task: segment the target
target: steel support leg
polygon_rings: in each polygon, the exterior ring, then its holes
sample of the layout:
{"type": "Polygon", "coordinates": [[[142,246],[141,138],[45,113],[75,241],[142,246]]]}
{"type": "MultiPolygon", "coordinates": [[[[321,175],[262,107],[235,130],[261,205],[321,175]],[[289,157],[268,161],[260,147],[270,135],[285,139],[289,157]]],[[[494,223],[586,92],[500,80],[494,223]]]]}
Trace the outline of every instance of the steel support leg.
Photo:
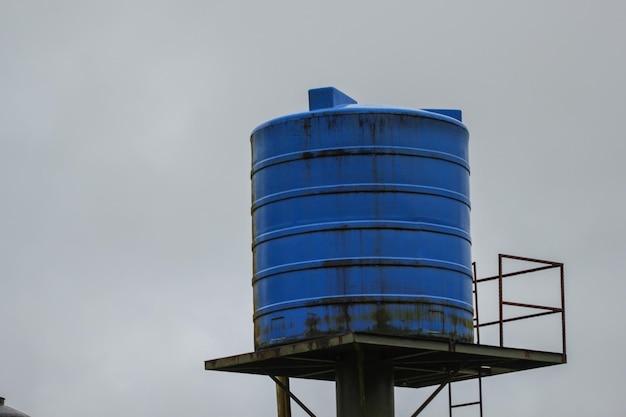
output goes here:
{"type": "Polygon", "coordinates": [[[277,408],[277,417],[291,417],[291,399],[289,396],[289,378],[282,376],[276,376],[277,380],[279,381],[287,387],[287,391],[280,386],[276,384],[277,408]]]}
{"type": "Polygon", "coordinates": [[[290,390],[288,386],[284,384],[281,377],[277,377],[270,374],[269,377],[276,383],[277,387],[281,389],[293,400],[311,417],[317,417],[312,412],[312,411],[307,408],[302,401],[297,398],[290,390]]]}

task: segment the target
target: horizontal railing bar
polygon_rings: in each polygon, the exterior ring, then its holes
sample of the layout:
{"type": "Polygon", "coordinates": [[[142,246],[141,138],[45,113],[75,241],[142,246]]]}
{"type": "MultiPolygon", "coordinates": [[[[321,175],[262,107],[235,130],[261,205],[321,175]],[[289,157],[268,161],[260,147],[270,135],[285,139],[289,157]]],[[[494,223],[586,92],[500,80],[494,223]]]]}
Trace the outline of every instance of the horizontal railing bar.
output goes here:
{"type": "MultiPolygon", "coordinates": [[[[528,273],[536,272],[550,269],[559,267],[559,265],[549,265],[545,266],[529,269],[523,270],[502,274],[502,278],[520,275],[528,273]]],[[[477,283],[488,281],[499,279],[501,275],[488,276],[490,277],[481,278],[476,280],[477,283]]]]}
{"type": "Polygon", "coordinates": [[[455,408],[469,406],[475,405],[479,405],[481,403],[478,401],[476,402],[471,402],[459,404],[451,405],[450,408],[455,408]]]}
{"type": "Polygon", "coordinates": [[[492,325],[509,322],[516,321],[524,319],[538,317],[553,314],[562,313],[562,311],[549,311],[545,312],[539,313],[534,314],[504,319],[500,322],[499,320],[485,323],[481,323],[479,327],[489,326],[492,325]]]}
{"type": "Polygon", "coordinates": [[[551,261],[543,260],[532,258],[523,257],[512,255],[500,254],[500,257],[508,259],[525,261],[532,262],[548,264],[556,266],[560,266],[564,263],[560,263],[551,261]]]}
{"type": "Polygon", "coordinates": [[[562,313],[562,311],[548,311],[546,312],[538,313],[534,314],[504,319],[501,321],[498,320],[490,322],[484,323],[480,323],[479,327],[483,327],[503,323],[520,320],[523,319],[536,317],[548,315],[553,314],[562,313]]]}
{"type": "Polygon", "coordinates": [[[562,308],[557,307],[545,306],[529,304],[514,302],[506,301],[502,301],[502,304],[505,305],[521,307],[530,308],[541,309],[548,310],[556,312],[561,312],[562,308]]]}
{"type": "Polygon", "coordinates": [[[538,317],[547,315],[561,313],[557,311],[549,311],[547,312],[537,313],[529,315],[522,316],[511,318],[505,319],[502,321],[503,323],[515,321],[530,318],[538,317]]]}

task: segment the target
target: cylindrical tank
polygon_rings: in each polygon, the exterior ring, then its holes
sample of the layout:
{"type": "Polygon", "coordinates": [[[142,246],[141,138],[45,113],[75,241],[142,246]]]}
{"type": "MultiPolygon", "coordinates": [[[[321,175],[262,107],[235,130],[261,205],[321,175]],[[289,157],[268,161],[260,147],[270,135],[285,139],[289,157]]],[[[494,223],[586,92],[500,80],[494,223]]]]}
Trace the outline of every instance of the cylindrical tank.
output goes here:
{"type": "Polygon", "coordinates": [[[459,110],[423,110],[362,106],[336,89],[329,87],[309,91],[310,111],[274,119],[256,128],[251,134],[252,154],[253,280],[255,349],[319,337],[354,332],[364,332],[398,336],[443,338],[469,342],[473,340],[472,276],[470,252],[468,134],[459,110]]]}

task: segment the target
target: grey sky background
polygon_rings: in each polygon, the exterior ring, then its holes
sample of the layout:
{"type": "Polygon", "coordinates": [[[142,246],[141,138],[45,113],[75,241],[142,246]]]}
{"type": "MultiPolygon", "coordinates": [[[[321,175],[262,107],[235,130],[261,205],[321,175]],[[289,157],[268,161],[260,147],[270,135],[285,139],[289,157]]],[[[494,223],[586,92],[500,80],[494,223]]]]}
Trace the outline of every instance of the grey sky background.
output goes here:
{"type": "MultiPolygon", "coordinates": [[[[478,1],[413,1],[263,1],[38,2],[0,1],[0,392],[9,405],[36,417],[96,417],[112,415],[275,416],[274,386],[270,378],[205,372],[203,360],[253,351],[249,192],[250,131],[265,120],[307,109],[307,89],[333,85],[362,103],[419,108],[461,108],[470,134],[473,255],[482,276],[495,272],[498,252],[565,262],[569,365],[484,379],[485,415],[530,416],[623,415],[624,328],[626,284],[622,265],[626,247],[623,116],[626,111],[625,3],[621,1],[478,1]]],[[[320,416],[334,415],[334,385],[293,381],[293,389],[320,416]]],[[[559,327],[540,321],[533,330],[521,329],[523,345],[550,344],[559,327]]],[[[410,416],[428,391],[397,390],[396,416],[410,416]]],[[[424,415],[447,415],[445,394],[424,415]]],[[[519,289],[523,297],[542,290],[519,289]]]]}

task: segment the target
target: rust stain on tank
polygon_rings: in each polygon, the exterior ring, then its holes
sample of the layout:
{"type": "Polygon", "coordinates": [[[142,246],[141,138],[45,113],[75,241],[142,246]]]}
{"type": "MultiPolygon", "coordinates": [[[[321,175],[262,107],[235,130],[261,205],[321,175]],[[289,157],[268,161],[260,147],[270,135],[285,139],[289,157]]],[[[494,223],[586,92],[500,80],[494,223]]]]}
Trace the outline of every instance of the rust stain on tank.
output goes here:
{"type": "Polygon", "coordinates": [[[302,125],[304,132],[306,138],[309,139],[311,138],[311,119],[309,118],[305,118],[302,125]]]}
{"type": "Polygon", "coordinates": [[[305,335],[308,337],[315,337],[324,334],[317,328],[321,321],[320,317],[315,314],[308,314],[305,322],[306,330],[305,335]]]}
{"type": "Polygon", "coordinates": [[[382,332],[391,332],[395,329],[388,323],[393,319],[393,315],[382,305],[377,307],[375,311],[372,314],[372,319],[374,320],[375,324],[374,330],[382,332]]]}

